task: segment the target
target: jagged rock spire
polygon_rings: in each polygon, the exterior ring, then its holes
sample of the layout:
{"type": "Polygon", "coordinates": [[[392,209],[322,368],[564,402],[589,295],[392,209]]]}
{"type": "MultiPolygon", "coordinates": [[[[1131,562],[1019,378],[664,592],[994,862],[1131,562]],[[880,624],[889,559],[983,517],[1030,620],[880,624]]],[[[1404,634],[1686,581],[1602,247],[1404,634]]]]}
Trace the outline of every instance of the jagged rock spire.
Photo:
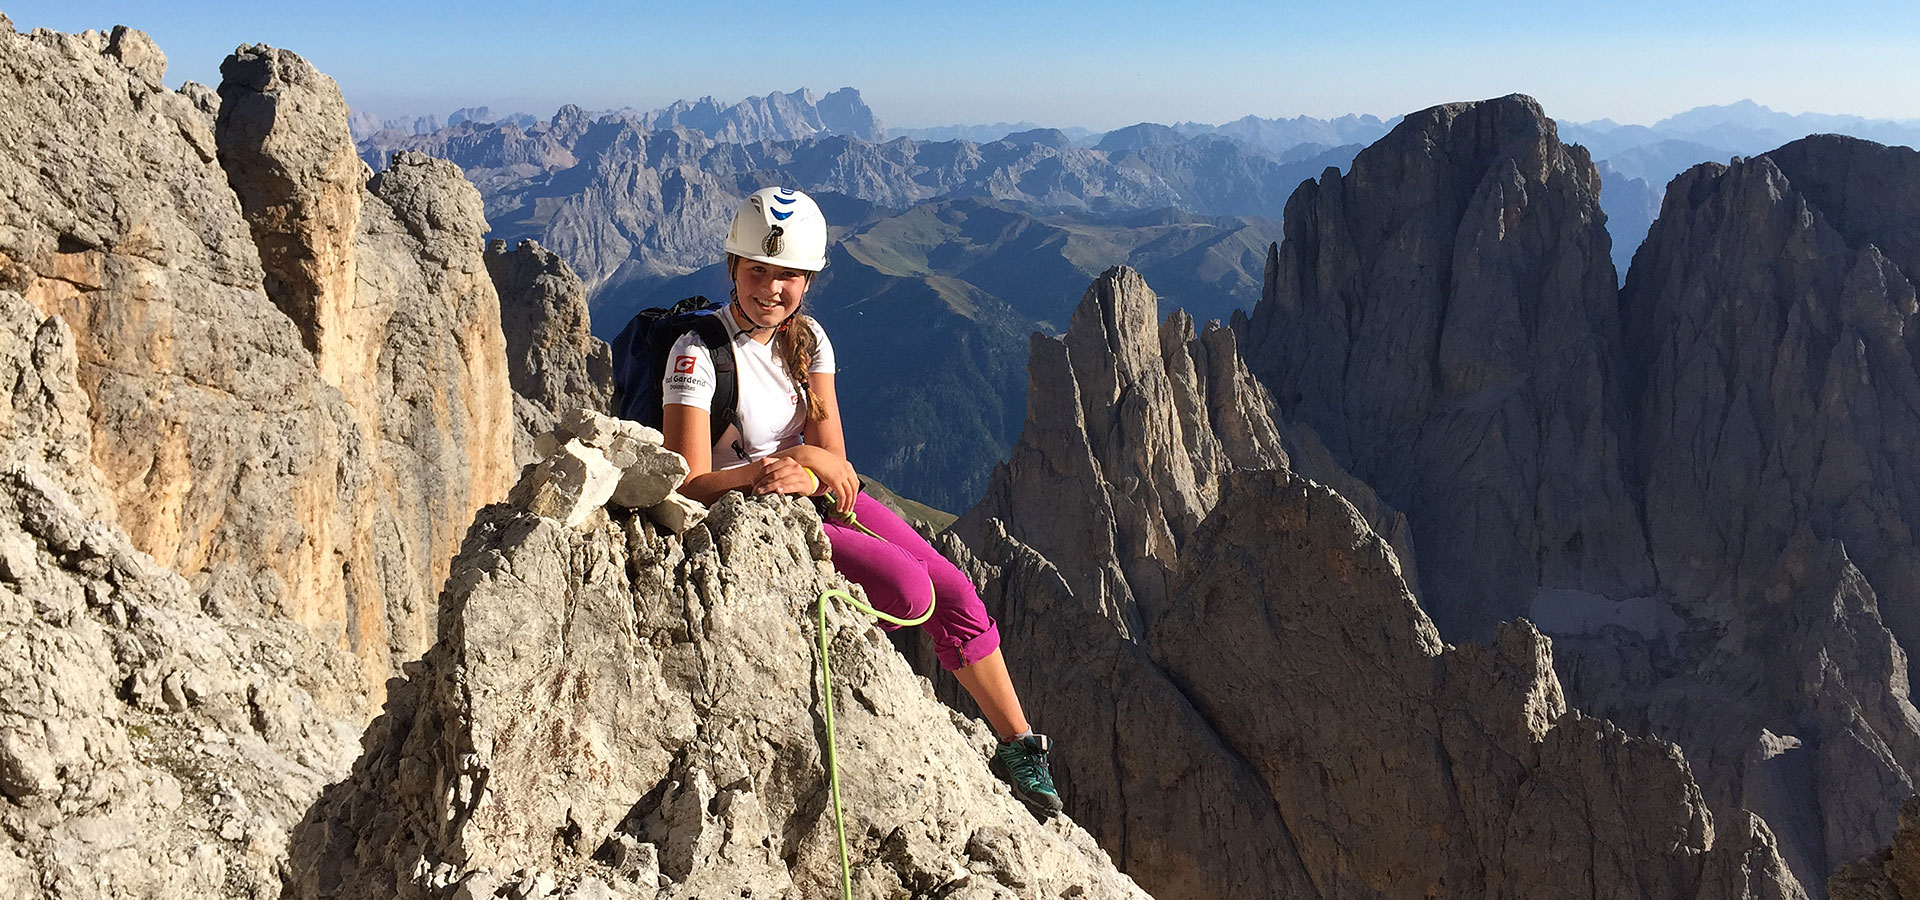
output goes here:
{"type": "Polygon", "coordinates": [[[1490,647],[1448,647],[1409,590],[1393,550],[1340,495],[1289,470],[1267,394],[1246,375],[1223,329],[1194,341],[1184,315],[1156,327],[1151,293],[1133,272],[1116,268],[1093,283],[1063,340],[1034,337],[1027,428],[981,504],[961,518],[947,547],[980,573],[1031,719],[1058,737],[1070,810],[1141,884],[1161,898],[1584,895],[1717,898],[1802,896],[1762,821],[1745,811],[1715,819],[1676,748],[1568,710],[1545,638],[1525,622],[1501,625],[1490,647]]]}

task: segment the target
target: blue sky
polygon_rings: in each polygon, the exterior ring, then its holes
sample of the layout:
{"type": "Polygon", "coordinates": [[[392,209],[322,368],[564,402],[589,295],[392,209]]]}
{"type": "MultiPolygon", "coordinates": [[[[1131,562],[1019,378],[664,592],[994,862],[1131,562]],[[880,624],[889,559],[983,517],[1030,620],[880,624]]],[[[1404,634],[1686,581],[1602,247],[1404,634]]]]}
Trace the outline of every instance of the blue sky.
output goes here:
{"type": "Polygon", "coordinates": [[[17,29],[81,30],[127,24],[150,32],[170,58],[168,81],[218,82],[218,62],[240,42],[265,42],[300,52],[339,82],[350,104],[386,117],[482,105],[545,115],[566,101],[592,108],[647,107],[709,95],[726,102],[781,89],[857,87],[886,124],[906,126],[1013,121],[1104,129],[1141,121],[1224,121],[1244,115],[1326,117],[1355,111],[1389,116],[1444,102],[1529,92],[1556,118],[1646,123],[1692,107],[1749,98],[1779,110],[1920,119],[1920,2],[1849,3],[1843,16],[1814,15],[1811,2],[1690,3],[1685,0],[1565,3],[1474,0],[1449,4],[1364,0],[1344,4],[1111,2],[1085,5],[1039,0],[973,3],[849,2],[834,4],[573,3],[557,10],[503,2],[143,3],[100,0],[0,0],[17,29]]]}

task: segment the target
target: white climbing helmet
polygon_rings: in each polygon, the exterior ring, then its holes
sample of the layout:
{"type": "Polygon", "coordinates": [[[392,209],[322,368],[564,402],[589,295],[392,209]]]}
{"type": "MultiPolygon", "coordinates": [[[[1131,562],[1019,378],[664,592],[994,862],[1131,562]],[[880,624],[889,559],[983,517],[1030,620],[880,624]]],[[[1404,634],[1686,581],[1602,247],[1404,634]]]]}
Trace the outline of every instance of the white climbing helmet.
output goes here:
{"type": "Polygon", "coordinates": [[[826,265],[827,224],[816,203],[803,192],[783,187],[766,187],[748,196],[735,214],[725,244],[726,252],[743,258],[810,272],[820,272],[826,265]]]}

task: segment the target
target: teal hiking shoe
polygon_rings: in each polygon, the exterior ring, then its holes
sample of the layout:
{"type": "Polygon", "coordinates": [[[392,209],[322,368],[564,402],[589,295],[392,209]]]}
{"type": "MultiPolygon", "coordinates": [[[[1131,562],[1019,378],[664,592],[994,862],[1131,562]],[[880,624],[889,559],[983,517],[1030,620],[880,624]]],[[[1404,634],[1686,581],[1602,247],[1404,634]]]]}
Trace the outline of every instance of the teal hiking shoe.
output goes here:
{"type": "Polygon", "coordinates": [[[1015,795],[1042,817],[1049,817],[1060,812],[1064,808],[1051,776],[1049,758],[1051,740],[1045,735],[1031,734],[1018,740],[1000,743],[990,761],[990,767],[996,775],[1011,786],[1015,795]]]}

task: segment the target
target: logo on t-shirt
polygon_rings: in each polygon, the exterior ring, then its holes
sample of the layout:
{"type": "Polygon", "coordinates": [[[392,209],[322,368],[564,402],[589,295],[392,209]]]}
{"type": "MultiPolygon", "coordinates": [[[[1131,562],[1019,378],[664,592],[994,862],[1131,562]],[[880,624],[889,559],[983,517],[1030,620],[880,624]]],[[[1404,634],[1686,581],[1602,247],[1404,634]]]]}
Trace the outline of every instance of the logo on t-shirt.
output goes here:
{"type": "Polygon", "coordinates": [[[694,371],[696,359],[692,356],[683,356],[676,357],[674,371],[681,373],[690,373],[694,371]]]}

